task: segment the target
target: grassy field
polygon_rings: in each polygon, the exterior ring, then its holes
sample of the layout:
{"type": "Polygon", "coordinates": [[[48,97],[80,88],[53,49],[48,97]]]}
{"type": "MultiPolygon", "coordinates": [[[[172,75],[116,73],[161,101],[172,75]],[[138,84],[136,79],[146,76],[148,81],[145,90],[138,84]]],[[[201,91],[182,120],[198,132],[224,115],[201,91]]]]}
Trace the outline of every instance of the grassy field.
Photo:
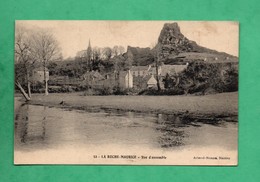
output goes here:
{"type": "Polygon", "coordinates": [[[47,96],[37,94],[33,96],[32,100],[29,102],[32,104],[60,107],[68,107],[80,109],[98,107],[109,109],[115,109],[129,111],[147,112],[164,113],[170,114],[175,113],[180,113],[184,112],[189,111],[189,113],[204,114],[223,115],[227,116],[232,115],[238,115],[238,92],[232,92],[230,93],[224,93],[211,95],[201,96],[196,96],[192,95],[182,96],[83,96],[82,93],[73,93],[51,94],[47,96]],[[63,104],[59,104],[62,102],[63,100],[63,104]]]}

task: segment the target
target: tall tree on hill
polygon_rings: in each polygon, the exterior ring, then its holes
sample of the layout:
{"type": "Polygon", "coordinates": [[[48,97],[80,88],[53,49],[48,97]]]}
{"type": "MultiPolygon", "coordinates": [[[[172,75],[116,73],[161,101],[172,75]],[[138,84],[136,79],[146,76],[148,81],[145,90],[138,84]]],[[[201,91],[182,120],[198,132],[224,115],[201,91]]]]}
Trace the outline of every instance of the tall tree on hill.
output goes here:
{"type": "Polygon", "coordinates": [[[94,60],[97,61],[101,59],[101,49],[98,47],[94,47],[92,51],[93,57],[94,60]]]}
{"type": "Polygon", "coordinates": [[[103,47],[102,53],[105,60],[109,60],[112,56],[112,49],[109,47],[105,47],[104,49],[103,47]]]}
{"type": "Polygon", "coordinates": [[[43,29],[40,29],[36,31],[35,32],[32,37],[32,52],[34,56],[35,54],[36,59],[40,60],[43,66],[44,70],[44,75],[45,91],[45,95],[48,95],[48,82],[46,73],[47,71],[48,62],[56,59],[61,56],[60,51],[60,49],[57,41],[51,32],[43,29]]]}
{"type": "Polygon", "coordinates": [[[86,55],[87,63],[90,70],[92,70],[91,61],[93,61],[92,57],[93,59],[93,52],[91,46],[90,40],[89,39],[88,49],[87,47],[86,55]]]}
{"type": "Polygon", "coordinates": [[[99,70],[100,72],[100,67],[101,53],[101,49],[98,47],[94,47],[92,51],[93,56],[92,61],[93,59],[92,64],[92,69],[95,70],[99,70]]]}
{"type": "Polygon", "coordinates": [[[122,55],[123,54],[125,50],[123,46],[119,45],[120,46],[115,45],[112,50],[112,55],[115,56],[122,55]]]}
{"type": "Polygon", "coordinates": [[[118,51],[119,55],[121,55],[125,52],[125,48],[122,46],[118,46],[118,51]]]}
{"type": "Polygon", "coordinates": [[[113,57],[114,56],[118,56],[119,52],[119,47],[116,45],[115,45],[112,50],[113,57]]]}

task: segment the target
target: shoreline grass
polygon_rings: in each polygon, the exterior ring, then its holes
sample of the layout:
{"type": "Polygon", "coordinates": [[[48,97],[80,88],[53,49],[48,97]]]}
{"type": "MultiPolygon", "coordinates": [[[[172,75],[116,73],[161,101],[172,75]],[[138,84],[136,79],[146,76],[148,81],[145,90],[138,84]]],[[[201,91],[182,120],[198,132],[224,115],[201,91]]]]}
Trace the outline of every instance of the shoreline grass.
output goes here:
{"type": "Polygon", "coordinates": [[[231,92],[229,93],[224,93],[211,95],[199,96],[190,95],[184,96],[185,95],[177,96],[85,96],[81,93],[69,93],[49,94],[47,97],[42,94],[34,94],[31,101],[29,101],[29,104],[56,107],[64,107],[74,109],[88,110],[90,108],[97,108],[117,110],[128,111],[151,113],[175,114],[178,113],[187,113],[195,115],[203,115],[226,116],[238,116],[238,92],[231,92]]]}

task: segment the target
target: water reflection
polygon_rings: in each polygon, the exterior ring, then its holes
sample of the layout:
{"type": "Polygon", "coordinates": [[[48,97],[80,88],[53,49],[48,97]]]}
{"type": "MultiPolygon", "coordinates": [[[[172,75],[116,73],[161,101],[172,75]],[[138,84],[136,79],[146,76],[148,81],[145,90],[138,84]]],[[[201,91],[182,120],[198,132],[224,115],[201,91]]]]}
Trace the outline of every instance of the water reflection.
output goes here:
{"type": "Polygon", "coordinates": [[[18,140],[21,144],[32,143],[36,143],[37,141],[37,144],[44,143],[44,142],[46,138],[46,107],[42,105],[40,110],[32,110],[31,106],[27,104],[22,104],[19,109],[15,116],[15,136],[17,142],[18,140]],[[34,113],[38,113],[35,116],[34,113]]]}
{"type": "Polygon", "coordinates": [[[208,146],[215,145],[235,149],[237,146],[236,140],[237,134],[237,124],[224,123],[219,120],[212,120],[205,122],[196,118],[190,118],[188,114],[181,115],[149,114],[129,112],[125,112],[93,108],[87,111],[53,108],[42,106],[36,106],[23,104],[16,110],[15,121],[15,150],[37,150],[41,148],[58,148],[60,145],[65,146],[86,147],[93,145],[113,144],[119,146],[117,148],[138,146],[142,148],[172,149],[190,145],[201,146],[208,146]],[[209,143],[207,139],[211,139],[209,143]],[[208,126],[207,122],[211,124],[208,126]]]}
{"type": "Polygon", "coordinates": [[[156,123],[158,124],[156,128],[156,130],[160,132],[161,134],[158,139],[158,143],[164,148],[174,147],[177,146],[184,145],[184,140],[183,142],[184,137],[188,137],[188,135],[184,133],[182,127],[185,127],[185,121],[180,119],[180,117],[176,115],[172,115],[158,114],[157,117],[156,123]]]}

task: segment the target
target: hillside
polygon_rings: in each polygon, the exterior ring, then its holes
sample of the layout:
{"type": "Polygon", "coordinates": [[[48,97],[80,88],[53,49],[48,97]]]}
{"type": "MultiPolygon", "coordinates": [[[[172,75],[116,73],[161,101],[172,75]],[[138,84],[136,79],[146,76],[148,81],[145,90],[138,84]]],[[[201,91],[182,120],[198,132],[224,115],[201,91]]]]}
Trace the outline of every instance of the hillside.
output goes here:
{"type": "MultiPolygon", "coordinates": [[[[176,23],[166,23],[162,29],[158,38],[158,42],[161,46],[161,56],[165,64],[184,64],[185,62],[189,62],[200,61],[212,63],[217,62],[237,62],[238,58],[232,55],[228,54],[224,52],[218,52],[218,51],[203,47],[199,45],[194,41],[190,40],[184,36],[181,32],[179,25],[176,23]]],[[[153,56],[155,49],[132,47],[128,46],[126,54],[126,57],[134,60],[133,65],[146,65],[150,64],[154,61],[153,56]]],[[[157,44],[156,48],[159,45],[157,44]]]]}
{"type": "Polygon", "coordinates": [[[145,66],[154,62],[153,53],[153,52],[150,48],[146,48],[134,47],[128,46],[127,48],[127,52],[125,53],[125,57],[129,60],[127,61],[132,61],[132,65],[137,66],[145,66]]]}
{"type": "Polygon", "coordinates": [[[165,64],[184,64],[188,62],[190,63],[196,61],[208,63],[229,63],[227,62],[234,63],[238,63],[238,58],[227,54],[225,52],[224,54],[220,53],[215,53],[201,52],[203,53],[197,52],[182,52],[184,53],[180,53],[177,55],[169,55],[164,61],[165,64]]]}

